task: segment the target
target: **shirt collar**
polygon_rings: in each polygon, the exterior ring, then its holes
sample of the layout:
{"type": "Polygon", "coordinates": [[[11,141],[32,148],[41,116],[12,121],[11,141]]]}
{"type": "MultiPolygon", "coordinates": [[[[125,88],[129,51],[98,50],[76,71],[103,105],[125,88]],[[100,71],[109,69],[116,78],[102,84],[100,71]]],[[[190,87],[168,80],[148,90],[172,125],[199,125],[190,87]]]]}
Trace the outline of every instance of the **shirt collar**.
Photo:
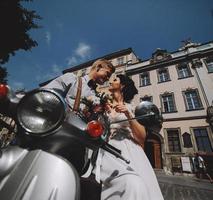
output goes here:
{"type": "Polygon", "coordinates": [[[89,75],[85,75],[84,77],[86,84],[87,82],[88,87],[89,87],[93,90],[95,91],[97,87],[97,84],[91,79],[90,79],[89,75]]]}

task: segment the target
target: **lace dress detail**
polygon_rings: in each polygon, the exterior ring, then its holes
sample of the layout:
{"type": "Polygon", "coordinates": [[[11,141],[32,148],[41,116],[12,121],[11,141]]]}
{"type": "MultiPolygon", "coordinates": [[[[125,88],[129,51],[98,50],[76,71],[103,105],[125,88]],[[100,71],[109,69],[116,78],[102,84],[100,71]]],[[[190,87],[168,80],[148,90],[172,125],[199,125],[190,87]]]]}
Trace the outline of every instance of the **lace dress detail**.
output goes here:
{"type": "MultiPolygon", "coordinates": [[[[149,161],[144,152],[141,146],[137,144],[132,140],[133,137],[128,120],[123,122],[111,124],[111,135],[108,143],[121,150],[121,155],[130,160],[130,163],[128,164],[118,158],[103,150],[100,150],[98,154],[95,170],[94,171],[96,175],[96,180],[100,179],[102,183],[102,189],[101,200],[112,200],[116,199],[129,200],[164,200],[160,189],[154,172],[149,161]]],[[[111,122],[127,119],[123,113],[110,113],[109,116],[111,122]]],[[[128,110],[133,110],[130,104],[127,105],[128,110]]]]}

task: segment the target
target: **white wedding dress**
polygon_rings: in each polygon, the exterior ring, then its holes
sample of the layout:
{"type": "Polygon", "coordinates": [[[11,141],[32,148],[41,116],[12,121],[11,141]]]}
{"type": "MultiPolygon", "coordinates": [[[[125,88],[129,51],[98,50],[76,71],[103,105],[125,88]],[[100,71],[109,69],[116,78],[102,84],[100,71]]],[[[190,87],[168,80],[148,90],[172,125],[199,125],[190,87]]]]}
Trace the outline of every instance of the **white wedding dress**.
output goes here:
{"type": "MultiPolygon", "coordinates": [[[[111,124],[111,129],[114,134],[109,141],[109,143],[120,150],[125,158],[130,160],[130,164],[125,163],[124,161],[118,158],[103,150],[99,150],[95,168],[93,172],[96,174],[96,180],[100,179],[102,182],[102,187],[101,200],[164,200],[158,183],[155,174],[149,161],[144,152],[143,148],[137,144],[131,139],[132,137],[130,126],[128,121],[115,124],[111,124]]],[[[117,113],[114,111],[109,114],[109,117],[112,122],[124,119],[127,117],[122,113],[117,113]]],[[[128,108],[131,109],[131,105],[127,104],[128,108]]]]}

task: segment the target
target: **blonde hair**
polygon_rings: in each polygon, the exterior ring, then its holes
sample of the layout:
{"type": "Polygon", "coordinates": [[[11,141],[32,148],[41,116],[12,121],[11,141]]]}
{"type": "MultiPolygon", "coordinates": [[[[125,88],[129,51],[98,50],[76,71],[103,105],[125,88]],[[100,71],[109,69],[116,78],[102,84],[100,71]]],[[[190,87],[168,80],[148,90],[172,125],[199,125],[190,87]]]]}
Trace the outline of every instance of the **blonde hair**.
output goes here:
{"type": "Polygon", "coordinates": [[[104,66],[106,66],[111,69],[112,73],[116,72],[115,71],[115,68],[111,62],[105,59],[99,59],[97,60],[93,63],[93,64],[91,69],[95,69],[96,68],[102,64],[107,64],[104,66]]]}

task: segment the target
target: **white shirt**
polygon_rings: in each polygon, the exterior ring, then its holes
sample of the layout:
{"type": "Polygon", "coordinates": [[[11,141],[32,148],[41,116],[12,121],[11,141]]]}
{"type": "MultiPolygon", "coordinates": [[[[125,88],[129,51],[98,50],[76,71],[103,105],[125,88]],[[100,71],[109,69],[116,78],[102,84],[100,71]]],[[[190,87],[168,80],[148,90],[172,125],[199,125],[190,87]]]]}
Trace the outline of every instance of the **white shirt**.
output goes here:
{"type": "MultiPolygon", "coordinates": [[[[75,74],[71,73],[67,73],[61,76],[60,76],[49,83],[42,88],[57,89],[58,89],[64,93],[69,86],[70,83],[71,85],[71,86],[66,95],[65,101],[67,102],[70,107],[73,107],[77,91],[78,85],[78,78],[75,74]]],[[[81,98],[86,97],[93,96],[95,95],[95,91],[91,90],[91,89],[88,85],[89,77],[88,75],[84,75],[86,76],[82,77],[82,85],[81,98]]]]}

